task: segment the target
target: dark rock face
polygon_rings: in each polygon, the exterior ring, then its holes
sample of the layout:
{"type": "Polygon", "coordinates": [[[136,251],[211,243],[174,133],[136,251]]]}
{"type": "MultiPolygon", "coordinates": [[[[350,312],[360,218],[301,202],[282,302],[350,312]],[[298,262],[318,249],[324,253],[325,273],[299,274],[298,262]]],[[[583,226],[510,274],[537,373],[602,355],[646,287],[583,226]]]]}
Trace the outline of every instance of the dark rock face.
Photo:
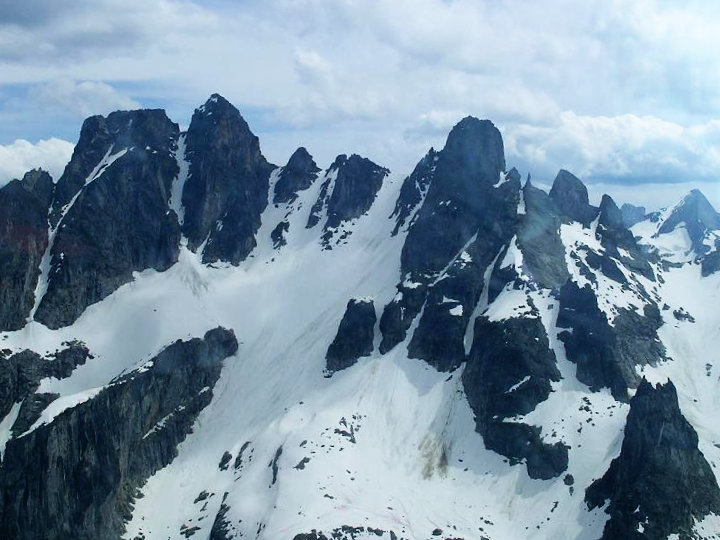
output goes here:
{"type": "Polygon", "coordinates": [[[606,511],[610,516],[603,533],[603,539],[664,539],[674,533],[684,539],[696,538],[692,531],[695,519],[701,519],[710,513],[720,513],[720,491],[712,469],[699,449],[697,434],[680,412],[675,386],[670,382],[655,387],[643,380],[631,402],[621,452],[618,458],[614,459],[605,475],[587,489],[585,499],[590,509],[600,507],[610,500],[606,511]]]}
{"type": "Polygon", "coordinates": [[[720,271],[720,250],[716,249],[716,250],[708,254],[701,259],[701,273],[704,278],[716,272],[720,271]]]}
{"type": "Polygon", "coordinates": [[[359,358],[371,355],[373,350],[374,327],[377,319],[374,304],[371,300],[363,300],[351,299],[348,303],[336,335],[326,354],[327,370],[332,373],[349,367],[355,364],[359,358]]]}
{"type": "Polygon", "coordinates": [[[576,177],[566,170],[560,170],[555,179],[549,195],[563,215],[570,219],[587,225],[594,220],[597,215],[597,209],[589,204],[588,192],[584,184],[576,177]]]}
{"type": "Polygon", "coordinates": [[[285,221],[280,221],[277,225],[271,232],[271,239],[273,243],[273,247],[277,249],[287,244],[287,240],[285,239],[285,235],[289,230],[289,222],[285,221]]]}
{"type": "Polygon", "coordinates": [[[529,477],[547,479],[556,477],[567,469],[568,457],[567,447],[561,443],[549,445],[542,442],[539,428],[515,422],[504,422],[508,418],[529,413],[540,403],[548,398],[551,391],[551,381],[560,381],[560,375],[542,323],[539,318],[514,318],[501,321],[490,321],[481,316],[475,323],[473,345],[462,377],[464,389],[469,403],[475,414],[477,430],[483,437],[486,447],[507,457],[515,464],[525,459],[529,477]]]}
{"type": "Polygon", "coordinates": [[[452,263],[447,270],[444,278],[436,282],[429,288],[425,301],[424,310],[408,346],[408,352],[410,357],[423,359],[440,371],[450,371],[458,367],[465,358],[465,332],[473,310],[482,291],[485,266],[491,263],[493,255],[488,250],[488,242],[494,244],[497,240],[489,236],[481,238],[479,234],[477,239],[470,244],[452,263]]]}
{"type": "Polygon", "coordinates": [[[556,326],[572,330],[559,333],[559,339],[564,342],[568,359],[577,365],[577,378],[595,391],[607,386],[615,398],[622,401],[628,401],[628,388],[636,387],[640,379],[635,370],[636,365],[655,364],[665,358],[665,349],[657,337],[657,329],[662,325],[662,318],[656,303],[645,304],[643,316],[632,310],[620,309],[612,327],[608,322],[607,317],[598,307],[596,297],[589,285],[581,288],[569,280],[560,291],[560,310],[556,326]]]}
{"type": "Polygon", "coordinates": [[[385,177],[389,174],[389,170],[379,166],[366,158],[353,154],[343,162],[338,171],[333,190],[328,202],[326,229],[335,228],[342,222],[357,218],[367,212],[373,203],[385,177]]]}
{"type": "Polygon", "coordinates": [[[237,342],[232,331],[219,328],[208,332],[204,338],[174,343],[155,357],[151,369],[131,373],[117,380],[91,399],[61,413],[52,422],[8,443],[0,474],[0,536],[19,540],[69,538],[86,539],[119,537],[123,531],[123,522],[128,518],[136,491],[149,476],[172,461],[177,453],[176,447],[188,434],[197,415],[211,400],[212,392],[203,388],[213,387],[219,376],[223,359],[237,352],[237,342]]]}
{"type": "Polygon", "coordinates": [[[47,358],[42,357],[33,351],[27,350],[14,354],[6,358],[0,358],[0,418],[5,418],[14,403],[18,403],[24,400],[34,393],[43,378],[52,377],[59,379],[67,378],[77,366],[84,364],[91,356],[89,351],[85,345],[79,342],[71,342],[66,349],[61,350],[47,358]]]}
{"type": "Polygon", "coordinates": [[[209,540],[230,540],[235,537],[232,533],[232,525],[227,519],[227,514],[231,508],[226,503],[228,492],[224,494],[220,508],[214,520],[210,533],[209,540]]]}
{"type": "Polygon", "coordinates": [[[188,246],[195,251],[207,240],[203,253],[203,262],[225,261],[236,265],[245,259],[256,245],[255,234],[260,225],[260,215],[267,205],[270,173],[275,167],[267,162],[261,153],[258,139],[251,131],[237,109],[219,95],[213,94],[206,103],[194,112],[186,138],[186,156],[190,163],[189,177],[184,186],[182,200],[185,210],[183,232],[188,239],[188,246]]]}
{"type": "MultiPolygon", "coordinates": [[[[324,209],[327,217],[324,226],[323,243],[326,247],[330,247],[330,243],[342,223],[360,217],[368,211],[373,203],[385,177],[389,174],[389,170],[381,167],[366,158],[354,154],[349,157],[342,155],[338,156],[328,170],[328,176],[335,172],[334,181],[331,176],[323,183],[317,200],[312,208],[307,227],[311,228],[320,222],[324,209]]],[[[337,239],[342,240],[347,233],[337,239]]]]}
{"type": "Polygon", "coordinates": [[[409,232],[402,254],[402,273],[436,273],[444,268],[478,230],[483,218],[490,206],[485,196],[498,181],[501,172],[505,170],[504,148],[501,134],[490,121],[469,117],[464,119],[453,128],[439,157],[434,177],[428,189],[424,204],[418,212],[416,220],[409,232]]]}
{"type": "Polygon", "coordinates": [[[517,235],[518,245],[521,249],[526,270],[541,287],[557,290],[569,279],[569,275],[565,258],[565,248],[560,237],[561,218],[552,200],[545,192],[533,186],[528,179],[523,189],[523,195],[525,206],[525,215],[521,217],[517,235]]]}
{"type": "Polygon", "coordinates": [[[693,248],[697,253],[701,254],[707,251],[708,247],[703,245],[702,241],[707,231],[720,229],[720,216],[699,190],[693,189],[673,210],[670,215],[663,223],[658,230],[658,234],[663,234],[671,232],[679,225],[684,223],[692,243],[693,248]]]}
{"type": "Polygon", "coordinates": [[[436,154],[431,152],[416,168],[418,186],[413,194],[411,180],[407,181],[407,201],[398,201],[398,216],[409,215],[409,209],[427,184],[427,193],[408,232],[401,256],[401,275],[403,280],[398,286],[398,296],[384,309],[380,325],[383,336],[380,352],[387,352],[404,339],[413,320],[424,306],[423,315],[409,346],[410,355],[427,361],[441,370],[451,370],[464,359],[464,332],[483,286],[483,271],[515,233],[520,184],[519,175],[513,172],[503,173],[505,165],[502,136],[491,122],[468,117],[453,128],[442,151],[436,154]]]}
{"type": "MultiPolygon", "coordinates": [[[[617,206],[611,197],[603,195],[599,209],[598,225],[596,233],[600,236],[601,244],[606,250],[604,257],[610,256],[621,260],[626,267],[632,271],[640,274],[654,282],[655,277],[646,255],[637,244],[633,234],[625,224],[622,212],[617,206]],[[629,256],[621,254],[618,247],[627,252],[629,256]]],[[[622,280],[616,279],[621,282],[625,281],[624,277],[622,280]]],[[[621,274],[618,269],[617,273],[621,274]]]]}
{"type": "Polygon", "coordinates": [[[629,228],[645,219],[647,213],[645,207],[641,206],[636,206],[631,204],[625,203],[620,208],[624,225],[629,228]]]}
{"type": "Polygon", "coordinates": [[[151,153],[155,151],[164,152],[170,143],[169,139],[177,140],[179,126],[169,121],[163,110],[152,110],[118,111],[110,114],[106,117],[94,116],[84,120],[79,139],[69,163],[57,183],[51,214],[51,224],[56,227],[62,214],[62,210],[82,188],[89,176],[101,161],[105,155],[114,154],[124,149],[133,147],[151,153]]]}
{"type": "Polygon", "coordinates": [[[54,186],[49,174],[40,170],[34,170],[25,174],[22,180],[14,180],[0,189],[0,330],[17,330],[24,326],[34,304],[35,299],[34,294],[40,271],[40,264],[48,243],[48,211],[54,186]]]}
{"type": "Polygon", "coordinates": [[[399,194],[394,211],[390,217],[396,219],[396,224],[392,232],[395,236],[403,226],[411,224],[408,221],[413,213],[418,207],[423,200],[434,174],[438,154],[435,150],[431,148],[427,155],[418,163],[413,171],[404,181],[399,194]]]}
{"type": "Polygon", "coordinates": [[[285,167],[283,167],[275,184],[273,201],[275,204],[291,202],[297,198],[297,193],[311,186],[321,169],[316,164],[312,157],[304,147],[300,147],[293,153],[285,167]]]}
{"type": "MultiPolygon", "coordinates": [[[[179,127],[166,117],[163,110],[114,113],[107,118],[133,129],[130,135],[120,132],[110,146],[120,152],[124,144],[134,144],[127,152],[102,170],[101,175],[87,185],[83,184],[76,199],[59,222],[51,250],[52,255],[47,289],[34,318],[53,329],[71,324],[79,317],[86,307],[101,300],[132,279],[132,272],[152,268],[162,272],[177,261],[180,233],[176,215],[169,210],[168,201],[173,180],[179,171],[173,154],[179,127]]],[[[64,175],[60,182],[72,183],[73,178],[64,175]]]]}

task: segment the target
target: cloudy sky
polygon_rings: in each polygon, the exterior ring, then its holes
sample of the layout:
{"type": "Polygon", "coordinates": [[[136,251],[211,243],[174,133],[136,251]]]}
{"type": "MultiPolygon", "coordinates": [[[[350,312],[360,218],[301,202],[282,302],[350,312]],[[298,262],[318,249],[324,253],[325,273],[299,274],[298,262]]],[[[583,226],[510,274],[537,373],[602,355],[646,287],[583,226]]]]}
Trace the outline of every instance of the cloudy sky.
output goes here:
{"type": "Polygon", "coordinates": [[[606,190],[622,201],[647,202],[649,206],[671,202],[691,185],[698,187],[720,208],[720,47],[720,2],[657,0],[323,0],[73,0],[0,0],[0,184],[34,166],[43,166],[56,175],[62,172],[85,116],[129,108],[162,107],[182,126],[187,126],[192,113],[212,92],[220,92],[238,107],[260,139],[263,152],[273,163],[284,164],[296,146],[305,145],[323,167],[338,153],[360,153],[400,174],[408,172],[430,146],[441,147],[451,126],[468,114],[493,120],[504,135],[508,164],[549,184],[559,168],[566,168],[587,181],[594,196],[606,190]]]}

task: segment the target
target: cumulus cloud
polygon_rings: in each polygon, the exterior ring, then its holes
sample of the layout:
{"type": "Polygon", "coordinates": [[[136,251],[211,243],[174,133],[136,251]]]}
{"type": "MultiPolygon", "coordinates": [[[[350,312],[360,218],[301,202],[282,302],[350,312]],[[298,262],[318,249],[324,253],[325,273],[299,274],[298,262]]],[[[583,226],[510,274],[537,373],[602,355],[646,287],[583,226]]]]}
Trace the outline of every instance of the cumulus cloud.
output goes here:
{"type": "Polygon", "coordinates": [[[34,85],[29,90],[29,98],[39,107],[46,109],[57,109],[74,114],[82,118],[96,114],[107,114],[115,110],[124,110],[140,108],[140,104],[119,92],[107,83],[96,81],[74,81],[70,79],[64,78],[34,85]]]}
{"type": "Polygon", "coordinates": [[[506,148],[509,155],[521,161],[524,166],[547,174],[559,168],[566,168],[591,181],[623,182],[635,184],[645,182],[681,182],[693,179],[700,181],[717,180],[720,172],[720,154],[719,150],[720,122],[712,120],[703,124],[685,126],[650,116],[622,115],[613,117],[599,116],[583,116],[567,111],[559,114],[556,125],[539,127],[526,124],[508,124],[505,135],[506,148]]]}
{"type": "Polygon", "coordinates": [[[8,145],[0,145],[0,187],[15,178],[21,178],[26,171],[35,168],[41,168],[49,172],[55,180],[59,177],[70,158],[73,150],[73,144],[67,141],[55,138],[45,139],[34,144],[26,140],[19,139],[8,145]]]}
{"type": "Polygon", "coordinates": [[[541,176],[553,177],[556,168],[565,167],[594,182],[621,183],[698,181],[715,178],[720,170],[720,135],[712,119],[720,116],[720,41],[715,38],[720,24],[720,4],[697,0],[679,4],[665,0],[549,0],[545,2],[477,0],[262,0],[195,2],[188,0],[80,0],[68,3],[37,0],[30,5],[0,0],[0,69],[5,83],[24,90],[36,110],[17,114],[0,86],[0,142],[21,138],[74,137],[66,131],[70,110],[75,117],[138,105],[166,107],[174,120],[186,125],[193,109],[216,90],[235,103],[261,138],[263,149],[274,162],[285,162],[289,148],[307,145],[321,164],[330,162],[337,153],[360,152],[398,172],[409,171],[430,145],[440,147],[453,124],[468,114],[492,119],[504,133],[509,162],[541,176]],[[48,127],[44,133],[22,131],[43,123],[48,127]]]}

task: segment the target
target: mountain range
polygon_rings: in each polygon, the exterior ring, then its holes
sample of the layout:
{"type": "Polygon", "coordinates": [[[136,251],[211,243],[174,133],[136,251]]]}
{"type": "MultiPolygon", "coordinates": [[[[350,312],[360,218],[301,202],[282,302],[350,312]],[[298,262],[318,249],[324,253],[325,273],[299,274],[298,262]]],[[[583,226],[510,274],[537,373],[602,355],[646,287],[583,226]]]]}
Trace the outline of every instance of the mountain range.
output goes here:
{"type": "Polygon", "coordinates": [[[562,169],[547,192],[506,164],[502,135],[492,122],[467,116],[453,127],[442,150],[430,149],[406,178],[357,154],[339,156],[323,170],[304,147],[296,150],[283,167],[269,163],[240,111],[216,93],[195,111],[185,132],[160,109],[121,111],[85,119],[71,160],[58,180],[38,169],[0,188],[0,537],[18,539],[370,539],[680,539],[720,537],[720,421],[715,415],[720,404],[720,216],[699,190],[693,190],[674,206],[653,212],[605,197],[592,206],[583,182],[562,169]]]}

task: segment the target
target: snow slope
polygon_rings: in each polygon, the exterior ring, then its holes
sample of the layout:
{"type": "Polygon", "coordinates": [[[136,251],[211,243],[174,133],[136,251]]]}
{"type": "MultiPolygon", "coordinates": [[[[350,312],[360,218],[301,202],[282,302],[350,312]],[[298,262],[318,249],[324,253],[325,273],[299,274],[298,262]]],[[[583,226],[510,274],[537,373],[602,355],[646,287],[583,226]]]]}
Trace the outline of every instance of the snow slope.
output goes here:
{"type": "MultiPolygon", "coordinates": [[[[461,386],[462,367],[449,376],[407,356],[406,342],[381,357],[377,352],[329,378],[324,377],[325,355],[349,298],[372,297],[378,310],[396,294],[404,232],[393,237],[391,216],[401,183],[399,178],[387,178],[368,214],[343,226],[351,233],[345,242],[324,250],[320,242],[321,224],[307,230],[308,214],[326,177],[321,176],[291,204],[269,204],[263,215],[256,250],[239,266],[201,264],[199,256],[182,246],[179,262],[166,272],[146,271],[102,301],[91,306],[73,326],[53,331],[35,322],[0,337],[3,348],[52,352],[66,340],[82,339],[96,357],[62,380],[44,379],[38,391],[61,394],[37,423],[52,421],[53,416],[91,396],[115,377],[142,365],[166,345],[179,338],[200,336],[218,324],[234,330],[241,344],[237,356],[226,361],[211,404],[203,410],[173,463],[150,478],[138,499],[125,538],[178,538],[192,530],[195,538],[206,538],[223,502],[230,508],[226,517],[242,538],[279,539],[315,529],[328,532],[344,525],[371,527],[412,539],[429,538],[437,528],[446,536],[467,538],[598,539],[607,517],[600,509],[587,512],[583,489],[603,474],[619,452],[628,405],[615,401],[607,390],[593,393],[575,378],[575,366],[567,360],[557,329],[558,302],[545,290],[506,288],[489,306],[486,290],[472,318],[482,313],[494,320],[525,315],[528,297],[537,308],[563,375],[548,399],[519,421],[542,427],[546,442],[562,441],[570,446],[569,475],[546,481],[529,479],[524,466],[510,466],[505,458],[485,449],[461,386]],[[275,250],[269,234],[281,219],[290,223],[286,246],[275,250]],[[219,465],[227,451],[231,457],[224,471],[219,465]]],[[[665,281],[642,284],[668,304],[660,334],[671,360],[643,372],[650,380],[674,380],[683,412],[700,435],[701,449],[716,472],[720,459],[720,420],[709,412],[720,408],[720,359],[714,351],[720,350],[720,274],[701,279],[699,265],[689,262],[677,268],[656,269],[665,281]],[[672,311],[683,307],[696,321],[674,319],[672,311]]],[[[603,309],[611,320],[614,306],[642,305],[636,290],[620,291],[615,283],[601,277],[594,286],[603,309]]],[[[562,226],[562,238],[568,252],[582,245],[601,250],[593,231],[576,224],[562,226]]],[[[178,190],[187,174],[178,145],[181,174],[173,189],[172,208],[182,216],[178,190]]],[[[522,272],[522,255],[515,241],[502,262],[522,272]]],[[[663,246],[673,260],[681,261],[685,244],[673,241],[663,246]]],[[[0,422],[0,445],[4,446],[12,417],[0,422]]],[[[706,532],[720,532],[717,519],[709,518],[701,525],[706,532]]],[[[570,272],[581,285],[583,280],[567,257],[570,272]]]]}

